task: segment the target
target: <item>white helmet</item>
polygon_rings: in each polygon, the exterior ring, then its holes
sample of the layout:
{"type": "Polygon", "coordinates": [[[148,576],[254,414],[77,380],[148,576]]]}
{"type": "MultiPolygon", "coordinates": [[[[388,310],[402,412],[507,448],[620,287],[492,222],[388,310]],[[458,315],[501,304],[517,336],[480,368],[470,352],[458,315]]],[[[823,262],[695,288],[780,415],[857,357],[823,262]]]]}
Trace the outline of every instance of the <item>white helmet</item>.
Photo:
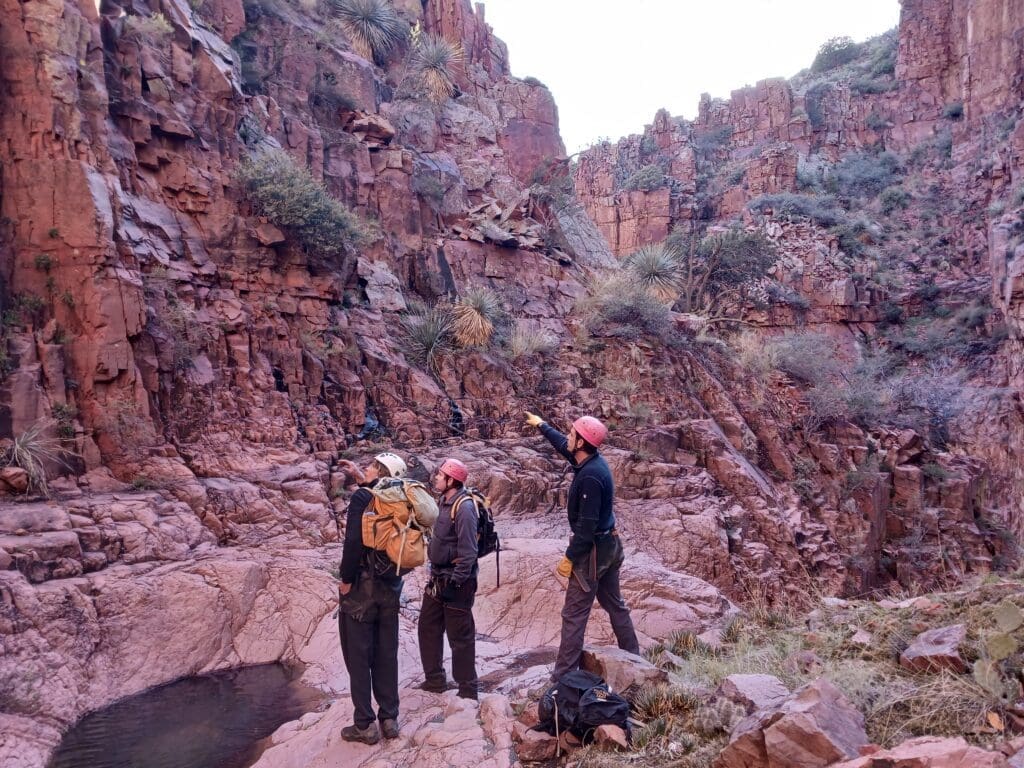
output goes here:
{"type": "Polygon", "coordinates": [[[375,456],[374,460],[387,468],[391,476],[395,478],[401,478],[407,473],[407,466],[404,460],[396,454],[389,452],[384,452],[375,456]]]}

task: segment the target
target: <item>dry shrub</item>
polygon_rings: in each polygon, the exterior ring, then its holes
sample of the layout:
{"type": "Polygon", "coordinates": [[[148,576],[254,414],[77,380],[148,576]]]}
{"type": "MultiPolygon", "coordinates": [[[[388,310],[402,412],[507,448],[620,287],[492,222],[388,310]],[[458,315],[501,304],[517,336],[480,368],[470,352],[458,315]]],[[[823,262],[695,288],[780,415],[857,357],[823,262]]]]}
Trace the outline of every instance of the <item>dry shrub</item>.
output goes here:
{"type": "Polygon", "coordinates": [[[558,338],[550,331],[535,328],[521,320],[516,320],[508,340],[507,349],[508,357],[513,360],[517,360],[551,352],[557,349],[559,344],[558,338]]]}

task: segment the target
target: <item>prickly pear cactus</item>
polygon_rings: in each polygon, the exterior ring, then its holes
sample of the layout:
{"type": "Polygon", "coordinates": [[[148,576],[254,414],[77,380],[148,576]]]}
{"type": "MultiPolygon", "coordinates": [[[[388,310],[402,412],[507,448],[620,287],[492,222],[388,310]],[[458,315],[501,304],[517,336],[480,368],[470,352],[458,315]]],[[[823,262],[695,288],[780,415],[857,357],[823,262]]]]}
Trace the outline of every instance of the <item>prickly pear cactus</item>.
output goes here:
{"type": "Polygon", "coordinates": [[[1020,696],[1020,686],[1013,671],[1008,669],[1007,661],[1018,652],[1020,645],[1018,637],[1024,625],[1024,614],[1018,606],[1009,600],[1003,600],[995,609],[993,616],[997,631],[985,638],[983,646],[983,655],[973,665],[972,672],[975,682],[1001,704],[1010,704],[1020,696]]]}

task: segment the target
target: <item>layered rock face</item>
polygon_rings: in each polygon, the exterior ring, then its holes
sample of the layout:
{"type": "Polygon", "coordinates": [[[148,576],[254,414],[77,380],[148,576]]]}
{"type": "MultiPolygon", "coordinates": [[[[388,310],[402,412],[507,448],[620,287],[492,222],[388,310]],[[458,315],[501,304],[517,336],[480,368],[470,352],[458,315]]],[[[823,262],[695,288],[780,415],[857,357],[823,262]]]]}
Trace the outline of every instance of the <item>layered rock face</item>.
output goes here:
{"type": "MultiPolygon", "coordinates": [[[[918,447],[908,432],[895,441],[913,440],[883,464],[884,478],[857,503],[874,522],[866,539],[886,549],[924,514],[944,530],[961,530],[967,538],[989,516],[1016,533],[1021,530],[1021,475],[1017,458],[1021,445],[1020,221],[1024,172],[1020,164],[1021,8],[998,3],[904,2],[900,28],[862,46],[853,64],[831,64],[788,80],[767,80],[734,92],[728,100],[702,99],[696,120],[688,121],[659,112],[643,134],[590,148],[581,155],[574,178],[578,196],[619,259],[653,244],[736,228],[763,233],[783,255],[766,274],[776,294],[736,309],[762,340],[787,332],[812,330],[830,335],[854,360],[889,354],[911,371],[943,369],[962,379],[972,405],[959,416],[952,452],[971,458],[963,507],[953,491],[920,493],[918,447]],[[931,320],[973,304],[986,316],[984,352],[958,352],[951,340],[932,351],[902,341],[929,333],[931,320]],[[925,293],[949,305],[936,313],[920,300],[925,293]],[[982,500],[970,489],[987,482],[996,492],[982,500]],[[894,174],[867,177],[889,162],[894,174]],[[914,329],[898,330],[906,318],[914,329]]],[[[811,453],[827,472],[829,448],[818,435],[793,453],[811,453]]],[[[842,428],[825,430],[825,443],[843,442],[850,434],[842,428]]],[[[995,553],[982,547],[974,551],[983,560],[995,553]]]]}

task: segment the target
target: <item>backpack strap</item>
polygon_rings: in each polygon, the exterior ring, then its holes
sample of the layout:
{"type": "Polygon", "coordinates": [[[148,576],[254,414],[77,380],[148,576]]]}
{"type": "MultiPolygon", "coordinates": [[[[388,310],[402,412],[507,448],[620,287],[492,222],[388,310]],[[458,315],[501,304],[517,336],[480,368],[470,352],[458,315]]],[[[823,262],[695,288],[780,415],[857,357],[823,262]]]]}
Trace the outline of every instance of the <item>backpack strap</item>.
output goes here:
{"type": "Polygon", "coordinates": [[[463,496],[467,497],[473,504],[474,510],[479,520],[479,504],[475,493],[470,489],[463,487],[456,496],[450,508],[450,519],[454,522],[456,510],[464,501],[463,496]]]}

